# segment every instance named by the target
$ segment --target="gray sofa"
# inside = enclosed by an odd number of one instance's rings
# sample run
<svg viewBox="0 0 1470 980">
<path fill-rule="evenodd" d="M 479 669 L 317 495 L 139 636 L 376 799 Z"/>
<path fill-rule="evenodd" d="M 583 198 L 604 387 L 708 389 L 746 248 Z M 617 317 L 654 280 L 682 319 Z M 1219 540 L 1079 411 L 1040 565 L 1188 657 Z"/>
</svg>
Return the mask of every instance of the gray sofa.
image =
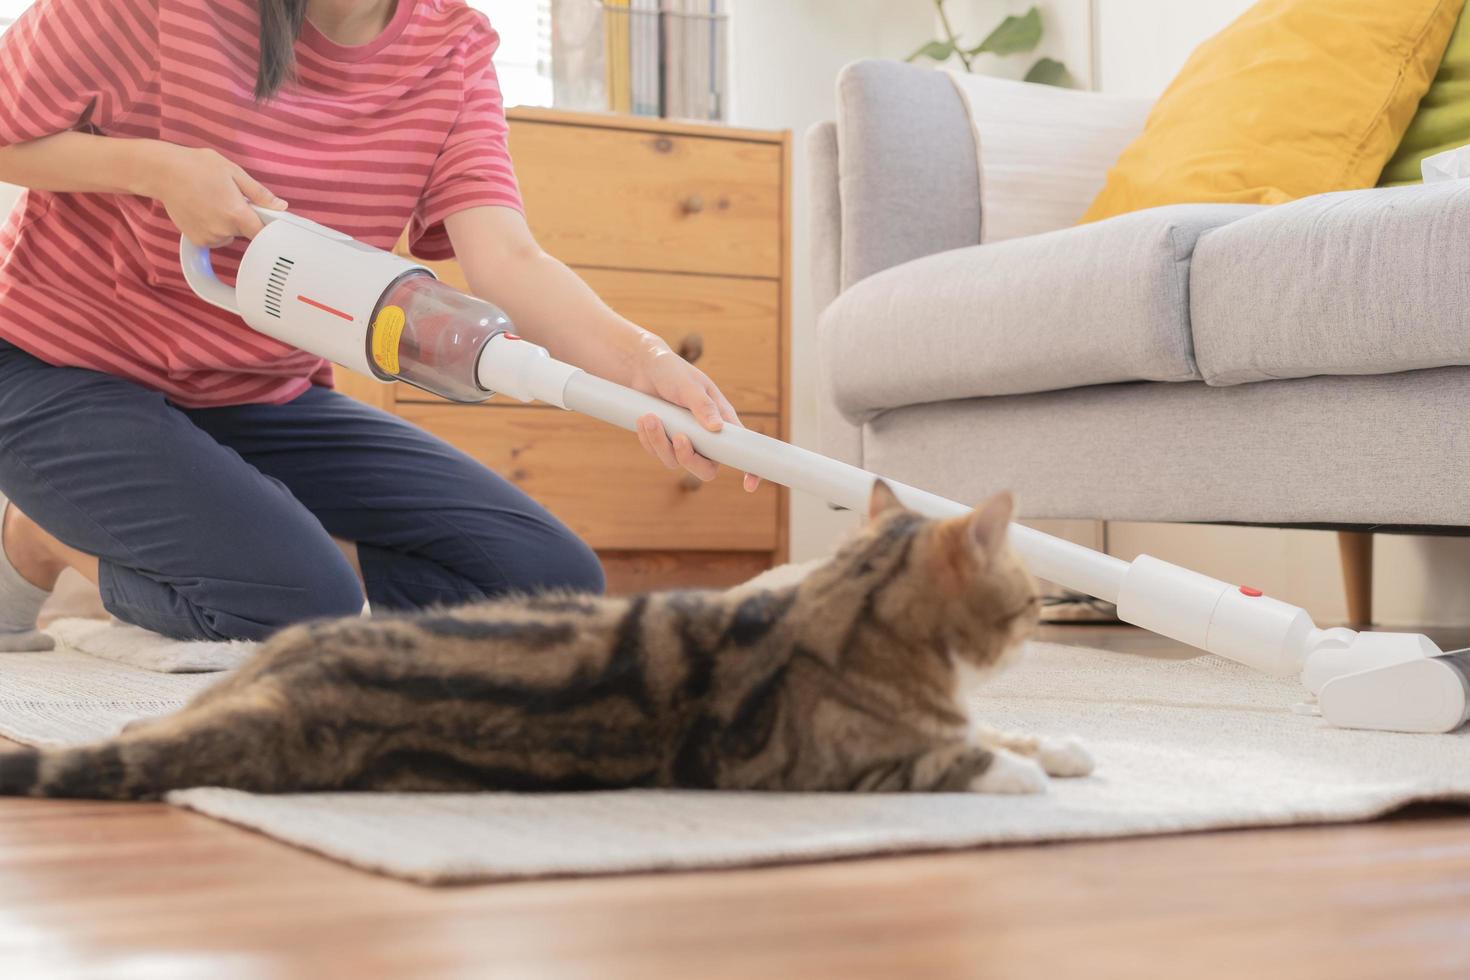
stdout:
<svg viewBox="0 0 1470 980">
<path fill-rule="evenodd" d="M 838 82 L 838 119 L 808 133 L 813 185 L 813 249 L 823 381 L 822 444 L 827 453 L 955 498 L 972 500 L 998 488 L 1015 487 L 1028 517 L 1446 529 L 1470 522 L 1470 181 L 1322 195 L 1279 206 L 1179 205 L 982 244 L 987 209 L 1008 206 L 988 184 L 992 165 L 997 185 L 1024 190 L 1028 158 L 1042 183 L 1059 167 L 1091 167 L 1089 175 L 1072 173 L 1074 220 L 1103 179 L 1107 161 L 1136 133 L 1146 105 L 1131 114 L 1104 97 L 1004 82 L 984 83 L 965 100 L 941 72 L 870 60 L 849 67 Z M 1066 126 L 1045 126 L 1049 108 L 1086 120 L 1089 99 L 1099 100 L 1096 116 L 1129 117 L 1116 134 L 1089 131 L 1076 147 Z M 988 141 L 984 102 L 992 93 L 998 104 L 1023 98 L 1030 125 L 998 124 Z M 1035 144 L 1008 156 L 1006 139 Z"/>
</svg>

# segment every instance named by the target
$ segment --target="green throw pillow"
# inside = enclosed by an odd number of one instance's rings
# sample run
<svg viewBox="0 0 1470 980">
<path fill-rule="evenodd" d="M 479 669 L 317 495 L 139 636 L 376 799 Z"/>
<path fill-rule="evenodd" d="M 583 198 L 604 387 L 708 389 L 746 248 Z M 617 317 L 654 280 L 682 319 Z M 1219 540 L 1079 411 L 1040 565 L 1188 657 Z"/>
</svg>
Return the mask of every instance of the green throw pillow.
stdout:
<svg viewBox="0 0 1470 980">
<path fill-rule="evenodd" d="M 1431 87 L 1421 100 L 1416 113 L 1397 150 L 1380 175 L 1379 186 L 1394 186 L 1421 182 L 1421 161 L 1426 157 L 1470 143 L 1470 12 L 1460 17 L 1451 36 Z"/>
</svg>

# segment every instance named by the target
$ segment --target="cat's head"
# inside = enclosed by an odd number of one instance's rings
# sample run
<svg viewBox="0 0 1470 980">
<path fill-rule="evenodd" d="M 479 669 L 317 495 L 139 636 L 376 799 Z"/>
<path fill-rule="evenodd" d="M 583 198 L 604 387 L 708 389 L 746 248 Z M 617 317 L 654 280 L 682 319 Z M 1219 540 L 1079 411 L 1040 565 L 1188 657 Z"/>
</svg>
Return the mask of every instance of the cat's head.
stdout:
<svg viewBox="0 0 1470 980">
<path fill-rule="evenodd" d="M 1035 583 L 1009 544 L 1008 528 L 1014 513 L 1014 497 L 1007 491 L 988 498 L 967 515 L 943 520 L 927 519 L 905 508 L 887 484 L 880 480 L 873 486 L 867 523 L 841 551 L 836 565 L 846 556 L 851 574 L 861 574 L 864 565 L 891 565 L 887 582 L 870 594 L 872 614 L 898 633 L 938 646 L 958 660 L 981 669 L 999 665 L 1029 637 L 1038 623 L 1041 600 Z"/>
</svg>

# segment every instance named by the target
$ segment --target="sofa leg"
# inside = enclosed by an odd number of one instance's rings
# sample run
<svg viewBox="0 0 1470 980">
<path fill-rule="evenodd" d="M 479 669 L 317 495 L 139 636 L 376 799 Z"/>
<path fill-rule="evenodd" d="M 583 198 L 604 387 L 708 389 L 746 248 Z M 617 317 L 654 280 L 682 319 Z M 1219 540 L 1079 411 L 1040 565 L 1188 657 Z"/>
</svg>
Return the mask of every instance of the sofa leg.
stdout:
<svg viewBox="0 0 1470 980">
<path fill-rule="evenodd" d="M 1349 623 L 1352 627 L 1366 627 L 1372 625 L 1373 537 L 1372 532 L 1358 531 L 1338 531 L 1338 544 L 1345 589 Z"/>
</svg>

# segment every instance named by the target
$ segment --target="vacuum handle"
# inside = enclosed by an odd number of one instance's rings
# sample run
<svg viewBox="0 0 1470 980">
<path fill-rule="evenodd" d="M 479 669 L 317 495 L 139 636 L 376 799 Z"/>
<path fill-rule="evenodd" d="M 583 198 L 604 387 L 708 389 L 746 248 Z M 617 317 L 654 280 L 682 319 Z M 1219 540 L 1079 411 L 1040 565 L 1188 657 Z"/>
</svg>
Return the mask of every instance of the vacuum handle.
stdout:
<svg viewBox="0 0 1470 980">
<path fill-rule="evenodd" d="M 180 243 L 180 260 L 184 278 L 195 294 L 210 304 L 237 315 L 241 313 L 235 289 L 220 281 L 213 268 L 211 248 L 197 245 L 181 234 Z M 298 225 L 326 238 L 351 241 L 351 236 L 286 211 L 271 209 L 252 204 L 252 208 L 264 224 L 283 221 Z"/>
</svg>

